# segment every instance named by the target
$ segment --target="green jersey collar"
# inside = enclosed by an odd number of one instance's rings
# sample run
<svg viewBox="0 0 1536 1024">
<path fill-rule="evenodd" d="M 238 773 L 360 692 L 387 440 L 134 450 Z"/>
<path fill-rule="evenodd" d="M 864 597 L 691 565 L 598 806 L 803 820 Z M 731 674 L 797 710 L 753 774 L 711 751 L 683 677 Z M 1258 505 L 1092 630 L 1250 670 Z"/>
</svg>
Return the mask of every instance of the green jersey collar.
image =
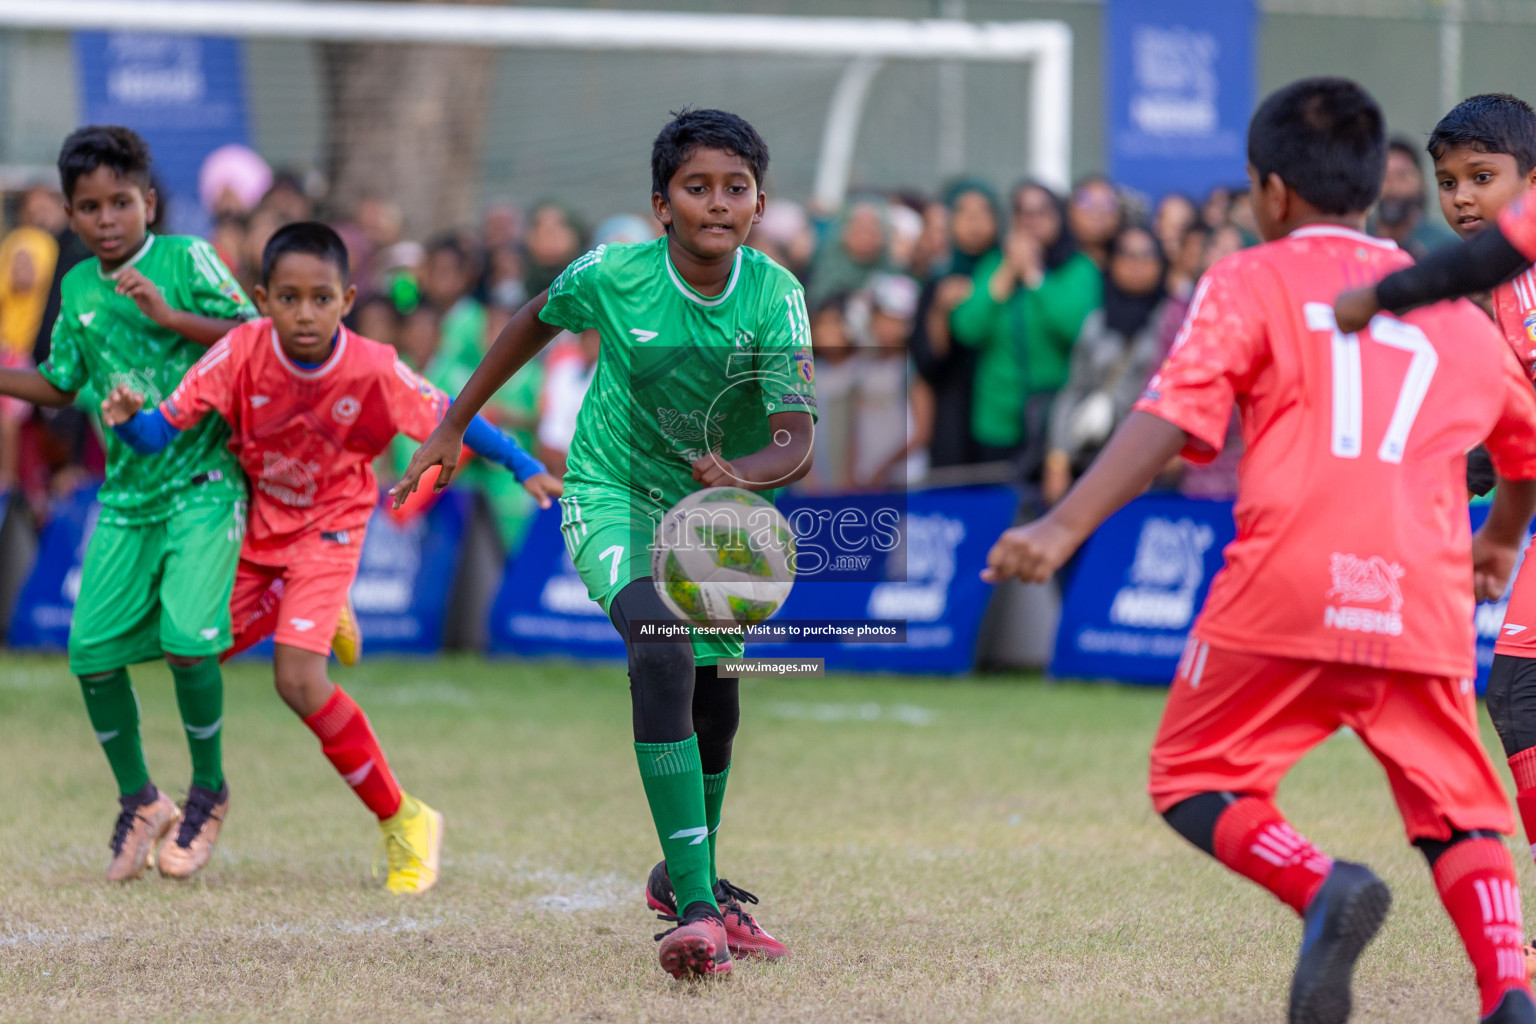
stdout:
<svg viewBox="0 0 1536 1024">
<path fill-rule="evenodd" d="M 97 272 L 101 280 L 114 280 L 121 271 L 135 265 L 151 248 L 156 237 L 152 232 L 146 232 L 144 243 L 134 255 L 110 274 L 103 272 L 98 258 Z"/>
<path fill-rule="evenodd" d="M 704 296 L 687 283 L 676 270 L 670 258 L 670 254 L 663 240 L 662 247 L 666 269 L 671 280 L 682 294 L 695 303 L 707 307 L 718 307 L 730 297 L 738 281 L 742 262 L 742 253 L 740 247 L 736 251 L 732 272 L 725 288 L 719 295 L 712 297 Z"/>
</svg>

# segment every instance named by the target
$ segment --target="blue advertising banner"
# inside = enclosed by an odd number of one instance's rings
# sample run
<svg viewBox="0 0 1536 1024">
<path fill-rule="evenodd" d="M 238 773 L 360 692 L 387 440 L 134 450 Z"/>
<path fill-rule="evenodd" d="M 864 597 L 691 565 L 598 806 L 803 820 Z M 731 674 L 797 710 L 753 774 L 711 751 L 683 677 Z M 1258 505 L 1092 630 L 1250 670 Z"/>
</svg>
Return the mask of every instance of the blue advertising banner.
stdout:
<svg viewBox="0 0 1536 1024">
<path fill-rule="evenodd" d="M 425 513 L 400 526 L 380 506 L 371 517 L 351 595 L 367 653 L 434 654 L 442 648 L 448 606 L 472 500 L 468 492 L 449 490 Z"/>
<path fill-rule="evenodd" d="M 1223 563 L 1222 550 L 1235 536 L 1231 501 L 1196 500 L 1177 495 L 1149 495 L 1136 499 L 1104 523 L 1083 548 L 1066 591 L 1050 672 L 1056 677 L 1105 678 L 1164 685 L 1172 681 L 1191 623 L 1205 598 L 1212 577 Z"/>
<path fill-rule="evenodd" d="M 954 673 L 968 671 L 974 663 L 976 640 L 991 590 L 978 576 L 991 543 L 1011 522 L 1018 499 L 1010 487 L 994 486 L 926 490 L 904 495 L 863 495 L 851 497 L 783 497 L 778 505 L 794 527 L 806 566 L 777 620 L 903 620 L 907 625 L 903 643 L 751 643 L 750 653 L 763 656 L 825 657 L 828 668 L 899 672 Z M 491 651 L 503 653 L 560 654 L 586 658 L 623 658 L 623 644 L 605 615 L 589 598 L 560 539 L 558 510 L 549 510 L 534 523 L 521 555 L 512 561 L 491 613 Z"/>
<path fill-rule="evenodd" d="M 166 194 L 171 232 L 204 236 L 211 224 L 198 199 L 198 174 L 207 155 L 219 147 L 231 143 L 249 144 L 241 42 L 233 39 L 158 34 L 81 32 L 74 35 L 74 48 L 84 124 L 123 124 L 142 134 L 153 150 L 155 174 Z"/>
<path fill-rule="evenodd" d="M 399 526 L 380 507 L 371 517 L 352 594 L 367 653 L 430 654 L 441 651 L 448 604 L 471 501 L 466 494 L 450 490 L 425 514 Z M 11 646 L 24 649 L 65 650 L 85 549 L 96 520 L 95 488 L 89 487 L 58 503 L 40 536 L 37 561 L 19 595 L 7 639 Z M 270 637 L 242 656 L 270 657 L 272 648 Z"/>
<path fill-rule="evenodd" d="M 1169 495 L 1139 498 L 1106 522 L 1085 546 L 1065 596 L 1051 672 L 1057 677 L 1100 678 L 1164 685 L 1172 681 L 1188 632 L 1222 561 L 1221 552 L 1235 534 L 1230 502 L 1204 501 Z M 1478 603 L 1474 612 L 1478 694 L 1484 692 L 1508 602 L 1508 591 L 1501 600 Z M 1487 505 L 1473 505 L 1469 513 L 1475 530 L 1487 516 Z"/>
<path fill-rule="evenodd" d="M 18 597 L 7 635 L 8 645 L 21 649 L 65 651 L 75 601 L 79 591 L 81 567 L 85 550 L 97 518 L 96 487 L 81 489 L 53 504 L 52 515 L 40 533 L 36 562 Z"/>
<path fill-rule="evenodd" d="M 1105 23 L 1108 174 L 1114 179 L 1156 198 L 1170 191 L 1198 197 L 1216 185 L 1233 185 L 1245 181 L 1246 128 L 1255 101 L 1257 25 L 1254 0 L 1108 0 Z"/>
</svg>

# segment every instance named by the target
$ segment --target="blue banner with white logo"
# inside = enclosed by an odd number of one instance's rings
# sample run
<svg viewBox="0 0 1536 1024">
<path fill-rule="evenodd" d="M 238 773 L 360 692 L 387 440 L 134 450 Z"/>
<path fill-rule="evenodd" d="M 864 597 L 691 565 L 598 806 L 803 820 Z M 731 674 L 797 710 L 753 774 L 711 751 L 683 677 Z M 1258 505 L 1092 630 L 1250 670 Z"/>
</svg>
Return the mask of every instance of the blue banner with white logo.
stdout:
<svg viewBox="0 0 1536 1024">
<path fill-rule="evenodd" d="M 1172 680 L 1192 623 L 1223 560 L 1221 551 L 1236 536 L 1231 503 L 1155 494 L 1136 499 L 1104 523 L 1082 549 L 1067 587 L 1050 672 L 1057 677 L 1106 678 L 1145 683 L 1167 684 Z"/>
<path fill-rule="evenodd" d="M 1059 677 L 1106 679 L 1165 685 L 1172 681 L 1191 626 L 1204 601 L 1212 579 L 1223 563 L 1222 550 L 1235 536 L 1231 502 L 1190 499 L 1176 495 L 1150 495 L 1134 501 L 1110 519 L 1085 544 L 1065 594 L 1051 673 Z M 1501 600 L 1478 603 L 1474 612 L 1478 694 L 1485 689 L 1508 602 L 1508 591 Z M 1487 516 L 1487 505 L 1471 507 L 1471 524 L 1475 530 Z"/>
<path fill-rule="evenodd" d="M 432 654 L 441 651 L 447 611 L 470 506 L 469 495 L 450 489 L 429 511 L 400 525 L 380 507 L 371 516 L 352 593 L 366 652 L 385 654 Z M 65 650 L 85 549 L 98 514 L 94 489 L 89 487 L 57 503 L 40 536 L 37 561 L 19 595 L 7 639 L 11 646 L 24 649 Z M 273 644 L 268 637 L 243 656 L 269 659 Z"/>
<path fill-rule="evenodd" d="M 380 505 L 371 518 L 351 593 L 367 653 L 434 654 L 442 649 L 449 601 L 472 500 L 469 492 L 449 490 L 425 513 L 399 525 Z"/>
<path fill-rule="evenodd" d="M 776 619 L 809 621 L 900 620 L 907 624 L 903 643 L 751 643 L 748 652 L 758 656 L 824 657 L 828 668 L 897 672 L 954 673 L 968 671 L 974 663 L 977 636 L 992 589 L 978 578 L 988 549 L 1010 523 L 1019 499 L 1010 487 L 987 486 L 839 497 L 784 496 L 777 504 L 795 530 L 802 573 Z M 603 611 L 591 601 L 560 538 L 558 508 L 539 515 L 521 552 L 511 563 L 492 610 L 491 651 L 520 654 L 560 654 L 585 658 L 624 658 L 624 645 Z"/>
<path fill-rule="evenodd" d="M 79 32 L 73 38 L 84 124 L 122 124 L 140 133 L 152 148 L 155 175 L 169 199 L 169 228 L 174 233 L 206 235 L 211 223 L 198 198 L 198 178 L 203 162 L 212 151 L 228 143 L 249 144 L 242 43 L 233 39 L 168 34 Z"/>
<path fill-rule="evenodd" d="M 1199 197 L 1213 187 L 1236 185 L 1245 181 L 1247 123 L 1255 102 L 1257 24 L 1254 0 L 1108 0 L 1105 21 L 1105 82 L 1108 172 L 1113 179 L 1154 197 L 1176 191 Z"/>
<path fill-rule="evenodd" d="M 81 571 L 85 550 L 97 519 L 99 508 L 95 501 L 96 486 L 80 489 L 53 503 L 50 518 L 40 532 L 36 562 L 18 596 L 6 638 L 9 645 L 21 649 L 62 651 L 66 649 L 74 604 L 79 592 Z"/>
</svg>

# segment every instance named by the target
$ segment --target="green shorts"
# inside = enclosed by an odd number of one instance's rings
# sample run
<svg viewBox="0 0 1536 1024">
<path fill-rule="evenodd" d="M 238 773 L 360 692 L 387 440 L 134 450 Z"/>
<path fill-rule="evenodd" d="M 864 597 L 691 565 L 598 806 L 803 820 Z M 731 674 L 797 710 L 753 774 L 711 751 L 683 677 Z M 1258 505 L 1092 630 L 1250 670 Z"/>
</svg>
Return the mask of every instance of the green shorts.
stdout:
<svg viewBox="0 0 1536 1024">
<path fill-rule="evenodd" d="M 230 646 L 230 598 L 244 531 L 245 501 L 198 504 L 175 511 L 164 521 L 135 525 L 117 525 L 99 520 L 87 546 L 68 642 L 71 672 L 84 675 L 113 671 L 127 665 L 158 659 L 164 654 L 191 657 L 217 655 Z"/>
<path fill-rule="evenodd" d="M 651 553 L 657 524 L 667 509 L 659 507 L 652 509 L 636 503 L 622 491 L 568 487 L 560 501 L 562 512 L 561 532 L 569 555 L 590 596 L 607 613 L 615 596 L 630 582 L 651 577 Z M 696 666 L 714 665 L 722 658 L 737 658 L 743 655 L 744 645 L 739 639 L 711 637 L 692 640 Z"/>
</svg>

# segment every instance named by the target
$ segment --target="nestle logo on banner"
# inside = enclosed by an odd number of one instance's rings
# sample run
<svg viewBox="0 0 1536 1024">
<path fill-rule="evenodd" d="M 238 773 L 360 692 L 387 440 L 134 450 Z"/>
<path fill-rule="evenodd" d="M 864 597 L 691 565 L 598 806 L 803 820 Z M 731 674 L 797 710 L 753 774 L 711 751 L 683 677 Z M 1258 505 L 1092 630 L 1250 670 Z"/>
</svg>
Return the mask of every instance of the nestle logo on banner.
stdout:
<svg viewBox="0 0 1536 1024">
<path fill-rule="evenodd" d="M 1117 592 L 1109 613 L 1110 621 L 1118 625 L 1149 629 L 1184 630 L 1194 617 L 1196 596 L 1205 576 L 1204 555 L 1214 541 L 1214 532 L 1210 526 L 1187 519 L 1173 520 L 1151 516 L 1142 526 L 1132 567 L 1128 573 L 1128 584 Z"/>
<path fill-rule="evenodd" d="M 108 98 L 112 103 L 126 105 L 192 105 L 202 102 L 206 93 L 206 82 L 201 65 L 200 42 L 196 39 L 171 36 L 131 34 L 113 35 L 109 47 L 109 55 L 114 64 L 107 76 Z"/>
<path fill-rule="evenodd" d="M 1402 615 L 1403 596 L 1399 581 L 1406 572 L 1400 564 L 1388 562 L 1380 556 L 1360 557 L 1352 553 L 1333 552 L 1330 557 L 1330 571 L 1332 584 L 1327 596 L 1340 602 L 1325 608 L 1325 626 L 1348 631 L 1399 636 L 1403 631 Z M 1387 603 L 1386 609 L 1360 606 Z"/>
<path fill-rule="evenodd" d="M 360 613 L 377 615 L 402 614 L 410 610 L 420 565 L 422 536 L 426 529 L 425 517 L 418 517 L 401 526 L 383 515 L 375 515 L 364 540 L 357 576 L 351 590 L 354 605 Z"/>
<path fill-rule="evenodd" d="M 901 532 L 904 542 L 890 561 L 899 567 L 901 556 L 905 558 L 906 581 L 878 583 L 872 590 L 867 606 L 867 616 L 883 619 L 905 619 L 911 622 L 931 622 L 941 620 L 947 611 L 949 588 L 957 570 L 956 552 L 966 533 L 964 522 L 938 513 L 928 514 L 908 514 Z"/>
<path fill-rule="evenodd" d="M 1218 77 L 1215 67 L 1220 45 L 1213 34 L 1181 27 L 1157 27 L 1144 25 L 1135 30 L 1133 41 L 1134 90 L 1130 105 L 1130 120 L 1142 132 L 1153 136 L 1210 135 L 1218 129 Z"/>
</svg>

